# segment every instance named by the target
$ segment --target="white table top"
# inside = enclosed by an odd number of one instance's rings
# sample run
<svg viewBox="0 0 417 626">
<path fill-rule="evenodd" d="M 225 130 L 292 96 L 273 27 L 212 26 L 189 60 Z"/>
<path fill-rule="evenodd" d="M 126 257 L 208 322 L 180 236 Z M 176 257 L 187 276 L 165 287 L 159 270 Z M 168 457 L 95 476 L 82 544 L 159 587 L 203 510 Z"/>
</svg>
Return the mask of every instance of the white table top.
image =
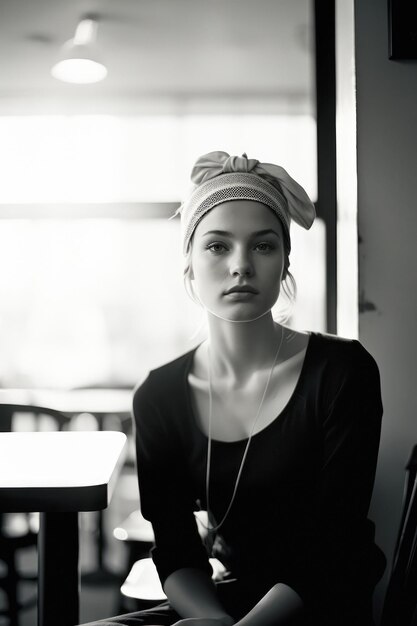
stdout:
<svg viewBox="0 0 417 626">
<path fill-rule="evenodd" d="M 110 431 L 102 432 L 34 432 L 0 433 L 0 510 L 12 512 L 17 511 L 90 511 L 104 509 L 110 501 L 116 480 L 124 458 L 126 437 L 123 433 Z"/>
</svg>

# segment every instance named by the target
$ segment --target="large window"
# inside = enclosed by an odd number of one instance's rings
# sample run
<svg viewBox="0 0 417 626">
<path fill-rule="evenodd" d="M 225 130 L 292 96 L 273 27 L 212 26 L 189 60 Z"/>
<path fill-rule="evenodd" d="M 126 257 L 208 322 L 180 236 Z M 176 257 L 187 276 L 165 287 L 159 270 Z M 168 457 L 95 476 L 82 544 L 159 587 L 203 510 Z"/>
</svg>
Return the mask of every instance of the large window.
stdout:
<svg viewBox="0 0 417 626">
<path fill-rule="evenodd" d="M 289 115 L 214 115 L 104 116 L 0 116 L 0 167 L 2 174 L 0 193 L 1 215 L 5 214 L 5 204 L 31 204 L 36 217 L 36 203 L 87 203 L 178 202 L 188 190 L 191 167 L 197 157 L 212 150 L 225 150 L 232 154 L 246 153 L 266 162 L 282 163 L 304 186 L 314 200 L 317 194 L 316 149 L 316 127 L 314 118 L 309 114 Z"/>
<path fill-rule="evenodd" d="M 135 384 L 148 370 L 188 349 L 203 338 L 202 313 L 183 290 L 179 222 L 168 218 L 189 188 L 188 176 L 194 159 L 200 154 L 218 148 L 237 154 L 244 151 L 265 161 L 282 163 L 306 188 L 314 200 L 316 192 L 315 123 L 310 116 L 213 116 L 117 117 L 104 116 L 0 118 L 0 162 L 4 182 L 0 189 L 0 258 L 4 271 L 0 275 L 0 386 L 50 386 L 65 387 L 92 384 Z M 318 220 L 309 234 L 294 226 L 291 269 L 298 283 L 298 302 L 288 312 L 290 325 L 325 331 L 325 294 L 324 225 Z M 280 303 L 277 316 L 287 307 Z"/>
</svg>

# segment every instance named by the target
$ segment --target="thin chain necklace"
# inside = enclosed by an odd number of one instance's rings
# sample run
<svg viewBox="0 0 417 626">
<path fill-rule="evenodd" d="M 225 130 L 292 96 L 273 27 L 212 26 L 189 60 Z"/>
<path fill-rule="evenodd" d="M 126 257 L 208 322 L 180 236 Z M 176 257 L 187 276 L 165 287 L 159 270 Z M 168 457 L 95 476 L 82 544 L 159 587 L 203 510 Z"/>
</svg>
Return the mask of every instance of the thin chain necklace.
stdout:
<svg viewBox="0 0 417 626">
<path fill-rule="evenodd" d="M 229 514 L 235 499 L 241 476 L 255 428 L 259 418 L 271 379 L 273 371 L 279 355 L 283 341 L 284 333 L 283 327 L 281 327 L 281 334 L 278 346 L 268 377 L 261 399 L 246 445 L 237 475 L 231 499 L 224 515 L 220 522 L 214 526 L 211 526 L 211 520 L 214 519 L 211 512 L 209 501 L 210 473 L 211 467 L 212 431 L 212 384 L 210 358 L 210 354 L 208 349 L 208 375 L 209 407 L 209 419 L 206 474 L 206 502 L 209 525 L 206 529 L 211 533 L 215 534 L 223 525 Z"/>
</svg>

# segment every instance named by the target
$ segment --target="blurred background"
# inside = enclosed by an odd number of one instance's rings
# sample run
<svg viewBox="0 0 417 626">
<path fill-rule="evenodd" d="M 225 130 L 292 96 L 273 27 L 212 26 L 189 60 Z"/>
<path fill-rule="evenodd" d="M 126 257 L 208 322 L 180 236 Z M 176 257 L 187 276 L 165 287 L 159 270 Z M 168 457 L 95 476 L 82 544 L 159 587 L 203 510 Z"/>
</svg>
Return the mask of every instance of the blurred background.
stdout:
<svg viewBox="0 0 417 626">
<path fill-rule="evenodd" d="M 275 315 L 288 314 L 288 324 L 300 329 L 334 332 L 361 340 L 379 362 L 385 411 L 378 469 L 371 514 L 377 525 L 377 539 L 390 561 L 401 508 L 403 470 L 415 433 L 415 274 L 415 172 L 417 77 L 415 60 L 388 60 L 388 8 L 378 0 L 256 0 L 71 0 L 0 0 L 0 390 L 11 390 L 33 400 L 46 392 L 53 405 L 67 414 L 66 430 L 113 429 L 130 432 L 131 389 L 150 369 L 192 348 L 204 337 L 201 310 L 184 294 L 178 218 L 170 219 L 188 190 L 191 165 L 199 155 L 217 149 L 283 165 L 306 189 L 317 206 L 318 218 L 310 233 L 293 226 L 291 268 L 299 288 L 295 306 L 279 303 Z M 120 606 L 120 584 L 127 572 L 129 552 L 113 532 L 139 504 L 132 446 L 109 509 L 102 515 L 81 515 L 82 621 L 113 615 Z M 38 416 L 14 415 L 11 426 L 15 430 L 49 430 L 58 426 Z M 22 533 L 36 527 L 36 518 L 3 520 L 3 532 Z M 27 571 L 37 570 L 34 546 L 19 557 Z M 36 624 L 34 606 L 21 613 L 21 626 Z M 375 598 L 379 613 L 389 568 Z M 34 586 L 22 585 L 22 598 L 30 597 Z M 82 51 L 88 64 L 71 63 Z M 5 601 L 0 587 L 0 612 Z"/>
<path fill-rule="evenodd" d="M 281 164 L 306 188 L 314 202 L 317 198 L 314 44 L 312 7 L 309 0 L 214 1 L 190 0 L 57 1 L 45 0 L 1 2 L 0 81 L 0 264 L 8 270 L 0 273 L 0 384 L 4 387 L 66 387 L 92 385 L 133 385 L 151 368 L 194 346 L 202 312 L 187 298 L 182 285 L 182 260 L 179 242 L 179 219 L 169 219 L 189 189 L 191 165 L 199 155 L 216 149 Z M 294 226 L 292 269 L 298 284 L 299 296 L 289 321 L 297 327 L 326 330 L 324 222 L 320 219 L 309 234 Z M 67 53 L 61 47 L 91 22 L 95 31 L 89 52 L 104 65 L 108 75 L 96 83 L 64 82 L 51 75 L 51 69 Z M 89 78 L 81 68 L 78 73 L 64 78 L 79 82 Z"/>
</svg>

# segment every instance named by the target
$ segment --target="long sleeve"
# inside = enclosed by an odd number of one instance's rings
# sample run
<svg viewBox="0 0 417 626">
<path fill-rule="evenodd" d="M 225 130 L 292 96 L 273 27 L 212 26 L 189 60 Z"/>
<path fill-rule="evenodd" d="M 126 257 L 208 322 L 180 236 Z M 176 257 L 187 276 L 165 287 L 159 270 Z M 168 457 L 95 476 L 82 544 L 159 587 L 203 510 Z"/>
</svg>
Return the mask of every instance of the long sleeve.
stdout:
<svg viewBox="0 0 417 626">
<path fill-rule="evenodd" d="M 198 532 L 193 511 L 194 505 L 184 452 L 181 447 L 181 439 L 172 423 L 179 417 L 170 412 L 170 399 L 161 397 L 161 390 L 152 390 L 152 372 L 147 379 L 135 392 L 133 406 L 136 440 L 137 464 L 142 514 L 152 523 L 155 536 L 155 544 L 152 555 L 162 582 L 175 570 L 185 567 L 195 567 L 211 573 L 211 569 Z"/>
<path fill-rule="evenodd" d="M 349 603 L 363 591 L 368 594 L 382 573 L 385 566 L 383 556 L 373 543 L 374 526 L 367 518 L 374 482 L 380 435 L 382 409 L 379 374 L 375 361 L 357 341 L 345 343 L 343 347 L 343 361 L 338 363 L 330 361 L 323 372 L 323 384 L 318 401 L 321 420 L 321 458 L 319 463 L 317 485 L 310 519 L 306 524 L 307 531 L 297 547 L 297 555 L 293 561 L 293 580 L 286 581 L 312 606 L 331 606 L 333 602 L 340 610 L 344 603 Z"/>
</svg>

